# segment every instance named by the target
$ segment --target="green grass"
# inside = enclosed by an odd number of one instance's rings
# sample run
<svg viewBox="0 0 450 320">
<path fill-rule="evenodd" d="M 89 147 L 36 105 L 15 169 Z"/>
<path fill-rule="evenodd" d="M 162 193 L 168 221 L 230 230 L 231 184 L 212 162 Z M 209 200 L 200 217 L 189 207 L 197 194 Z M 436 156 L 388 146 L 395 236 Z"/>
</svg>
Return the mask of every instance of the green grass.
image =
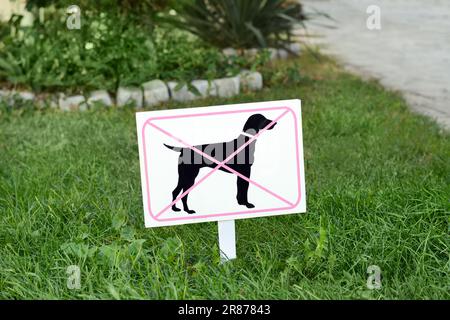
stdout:
<svg viewBox="0 0 450 320">
<path fill-rule="evenodd" d="M 144 229 L 134 112 L 129 109 L 94 110 L 83 113 L 65 113 L 49 110 L 2 110 L 0 114 L 0 298 L 82 298 L 106 299 L 111 298 L 180 299 L 208 298 L 339 299 L 361 298 L 378 299 L 450 299 L 449 255 L 450 137 L 428 119 L 411 114 L 398 94 L 386 91 L 375 82 L 365 82 L 340 70 L 332 61 L 324 60 L 320 63 L 306 55 L 297 61 L 281 62 L 265 74 L 270 87 L 258 93 L 243 94 L 232 99 L 214 99 L 198 101 L 189 105 L 170 104 L 162 107 L 181 107 L 295 98 L 302 98 L 308 214 L 237 220 L 237 260 L 223 265 L 219 264 L 216 222 L 151 229 Z M 369 265 L 378 265 L 382 272 L 382 289 L 370 291 L 366 286 Z M 66 268 L 77 264 L 81 269 L 81 290 L 68 290 Z M 299 64 L 301 78 L 295 71 Z"/>
</svg>

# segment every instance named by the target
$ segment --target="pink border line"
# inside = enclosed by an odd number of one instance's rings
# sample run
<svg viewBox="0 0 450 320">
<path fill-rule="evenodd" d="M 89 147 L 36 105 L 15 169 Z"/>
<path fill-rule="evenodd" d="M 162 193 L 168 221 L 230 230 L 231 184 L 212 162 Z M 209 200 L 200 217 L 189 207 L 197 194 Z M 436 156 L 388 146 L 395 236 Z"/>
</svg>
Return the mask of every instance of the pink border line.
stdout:
<svg viewBox="0 0 450 320">
<path fill-rule="evenodd" d="M 142 136 L 144 159 L 144 166 L 146 179 L 148 207 L 149 213 L 152 218 L 157 221 L 165 221 L 188 220 L 211 217 L 216 217 L 232 215 L 265 212 L 270 212 L 291 209 L 297 206 L 301 199 L 300 170 L 300 162 L 298 134 L 298 125 L 295 113 L 290 107 L 274 107 L 270 108 L 263 108 L 240 110 L 215 112 L 211 112 L 195 114 L 168 116 L 149 118 L 144 124 L 142 128 Z M 148 124 L 176 140 L 184 144 L 196 152 L 210 157 L 207 155 L 161 128 L 150 122 L 157 120 L 162 120 L 178 118 L 183 118 L 203 116 L 251 112 L 258 111 L 268 111 L 272 110 L 287 110 L 273 121 L 245 144 L 226 159 L 221 162 L 214 158 L 209 159 L 219 165 L 206 175 L 189 189 L 185 193 L 188 193 L 221 167 L 224 167 L 236 174 L 237 172 L 224 164 L 242 150 L 245 146 L 249 144 L 255 139 L 271 125 L 289 112 L 294 116 L 296 146 L 297 168 L 298 190 L 298 196 L 295 205 L 276 194 L 244 176 L 241 177 L 283 201 L 291 204 L 291 206 L 278 208 L 273 208 L 249 210 L 229 213 L 220 213 L 205 215 L 189 216 L 172 218 L 158 219 L 158 217 L 174 204 L 180 200 L 184 195 L 184 193 L 175 200 L 156 215 L 153 215 L 151 207 L 148 170 L 147 165 L 147 156 L 145 138 L 145 129 Z"/>
</svg>

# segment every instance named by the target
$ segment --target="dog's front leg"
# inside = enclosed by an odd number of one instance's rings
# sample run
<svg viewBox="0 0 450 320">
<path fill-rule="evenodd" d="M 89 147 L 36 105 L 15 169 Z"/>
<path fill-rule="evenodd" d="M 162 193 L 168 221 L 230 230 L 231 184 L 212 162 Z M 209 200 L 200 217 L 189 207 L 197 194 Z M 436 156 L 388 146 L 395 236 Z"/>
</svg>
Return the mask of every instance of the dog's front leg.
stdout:
<svg viewBox="0 0 450 320">
<path fill-rule="evenodd" d="M 248 202 L 248 194 L 249 182 L 239 177 L 237 179 L 237 194 L 236 198 L 239 205 L 244 205 L 248 208 L 253 208 L 256 207 L 252 204 Z M 240 173 L 249 178 L 250 176 L 251 170 L 251 166 L 247 166 L 238 171 L 240 172 Z"/>
</svg>

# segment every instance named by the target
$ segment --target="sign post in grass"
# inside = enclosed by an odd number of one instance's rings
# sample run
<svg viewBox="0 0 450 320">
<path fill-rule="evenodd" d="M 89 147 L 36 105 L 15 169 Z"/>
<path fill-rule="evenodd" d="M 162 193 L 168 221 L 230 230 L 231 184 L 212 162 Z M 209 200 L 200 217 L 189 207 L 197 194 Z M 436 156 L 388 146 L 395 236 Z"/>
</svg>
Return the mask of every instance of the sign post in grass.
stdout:
<svg viewBox="0 0 450 320">
<path fill-rule="evenodd" d="M 236 258 L 235 219 L 252 218 L 306 212 L 301 115 L 301 100 L 276 101 L 195 108 L 142 112 L 136 114 L 145 223 L 146 227 L 154 227 L 213 221 L 218 221 L 218 229 L 221 260 L 226 261 Z"/>
</svg>

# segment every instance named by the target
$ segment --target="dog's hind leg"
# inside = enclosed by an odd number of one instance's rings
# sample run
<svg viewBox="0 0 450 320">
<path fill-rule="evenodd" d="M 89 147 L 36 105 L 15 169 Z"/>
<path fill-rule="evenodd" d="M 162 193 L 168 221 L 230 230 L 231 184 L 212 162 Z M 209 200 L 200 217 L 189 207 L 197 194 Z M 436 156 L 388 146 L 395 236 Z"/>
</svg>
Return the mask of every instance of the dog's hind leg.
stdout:
<svg viewBox="0 0 450 320">
<path fill-rule="evenodd" d="M 182 186 L 180 186 L 180 181 L 179 181 L 175 189 L 173 190 L 172 195 L 172 201 L 176 201 L 175 200 L 180 192 L 182 191 Z M 172 205 L 172 210 L 176 212 L 178 212 L 182 210 L 175 206 L 177 205 L 175 204 Z"/>
<path fill-rule="evenodd" d="M 172 192 L 172 201 L 174 201 L 183 189 L 183 185 L 185 184 L 186 178 L 186 166 L 182 164 L 181 163 L 178 167 L 178 180 L 177 185 L 175 188 Z M 182 211 L 174 204 L 172 205 L 172 210 L 176 212 Z"/>
<path fill-rule="evenodd" d="M 183 192 L 184 192 L 193 186 L 195 182 L 195 179 L 199 172 L 199 168 L 197 167 L 193 167 L 191 166 L 185 171 L 183 187 Z M 182 198 L 183 208 L 183 210 L 189 214 L 192 214 L 196 212 L 194 210 L 190 210 L 188 206 L 188 197 L 189 193 Z"/>
</svg>

